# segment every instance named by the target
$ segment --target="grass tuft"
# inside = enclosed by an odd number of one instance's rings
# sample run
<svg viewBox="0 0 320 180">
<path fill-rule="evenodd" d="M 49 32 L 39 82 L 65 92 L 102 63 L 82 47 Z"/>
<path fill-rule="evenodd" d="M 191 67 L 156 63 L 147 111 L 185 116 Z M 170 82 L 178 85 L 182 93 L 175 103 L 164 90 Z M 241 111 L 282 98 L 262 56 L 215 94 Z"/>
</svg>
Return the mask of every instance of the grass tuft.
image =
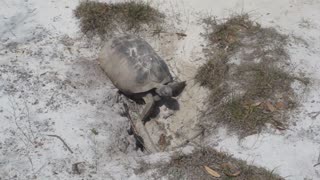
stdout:
<svg viewBox="0 0 320 180">
<path fill-rule="evenodd" d="M 243 15 L 238 15 L 228 19 L 226 22 L 219 24 L 215 21 L 212 21 L 212 31 L 209 35 L 211 38 L 211 42 L 216 45 L 219 49 L 223 49 L 228 51 L 229 52 L 238 48 L 241 44 L 241 38 L 247 33 L 255 33 L 259 30 L 260 26 L 259 24 L 252 22 L 247 14 Z"/>
<path fill-rule="evenodd" d="M 221 112 L 220 110 L 217 114 L 218 117 L 217 122 L 227 124 L 229 129 L 240 132 L 241 137 L 248 135 L 253 134 L 260 132 L 266 123 L 272 123 L 273 116 L 272 113 L 265 112 L 263 106 L 255 106 L 251 105 L 247 98 L 241 97 L 233 97 L 231 100 L 227 101 L 224 105 L 220 107 Z"/>
<path fill-rule="evenodd" d="M 227 55 L 225 53 L 221 53 L 216 55 L 211 59 L 209 59 L 207 63 L 203 66 L 200 67 L 197 74 L 196 75 L 196 80 L 203 86 L 210 88 L 215 88 L 217 84 L 221 84 L 223 80 L 224 78 L 225 80 L 228 70 L 228 64 L 227 66 L 228 59 Z"/>
<path fill-rule="evenodd" d="M 196 149 L 193 153 L 186 155 L 176 154 L 171 160 L 169 164 L 156 165 L 156 167 L 151 167 L 148 164 L 142 163 L 139 173 L 143 173 L 147 171 L 151 168 L 158 168 L 159 172 L 158 177 L 155 177 L 155 179 L 160 179 L 164 177 L 170 180 L 183 179 L 189 180 L 198 179 L 214 179 L 214 177 L 208 174 L 204 167 L 205 166 L 209 167 L 216 172 L 221 176 L 219 179 L 226 180 L 230 179 L 235 180 L 283 180 L 283 178 L 273 172 L 260 167 L 249 165 L 244 161 L 235 158 L 225 153 L 217 151 L 211 148 L 205 147 L 207 148 Z"/>
<path fill-rule="evenodd" d="M 153 26 L 157 25 L 163 21 L 164 15 L 157 10 L 150 6 L 149 3 L 141 1 L 132 1 L 116 3 L 106 3 L 91 1 L 82 1 L 77 7 L 74 11 L 74 16 L 80 20 L 80 24 L 81 30 L 84 34 L 89 35 L 98 35 L 101 37 L 112 34 L 115 30 L 132 31 L 139 31 L 145 26 Z"/>
</svg>

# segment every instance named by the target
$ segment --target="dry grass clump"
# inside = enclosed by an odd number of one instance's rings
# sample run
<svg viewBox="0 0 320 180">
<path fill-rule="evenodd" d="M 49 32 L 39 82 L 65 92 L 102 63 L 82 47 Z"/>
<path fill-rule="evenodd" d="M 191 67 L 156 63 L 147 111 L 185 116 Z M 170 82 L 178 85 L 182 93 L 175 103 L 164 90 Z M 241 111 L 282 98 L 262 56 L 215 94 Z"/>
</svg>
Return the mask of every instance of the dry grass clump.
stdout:
<svg viewBox="0 0 320 180">
<path fill-rule="evenodd" d="M 227 124 L 229 129 L 239 132 L 242 137 L 260 132 L 266 123 L 272 123 L 273 115 L 272 113 L 265 111 L 265 106 L 258 106 L 254 105 L 254 101 L 251 102 L 246 99 L 242 97 L 233 97 L 220 107 L 220 111 L 215 114 L 219 117 L 216 122 Z"/>
<path fill-rule="evenodd" d="M 205 86 L 211 89 L 215 88 L 217 84 L 221 84 L 226 77 L 229 68 L 227 64 L 228 60 L 228 58 L 226 54 L 224 53 L 220 53 L 222 54 L 217 54 L 210 59 L 208 61 L 205 66 L 201 66 L 199 69 L 197 75 L 196 73 L 196 78 L 200 83 L 203 86 Z"/>
<path fill-rule="evenodd" d="M 228 93 L 228 88 L 223 80 L 227 79 L 229 68 L 228 63 L 227 65 L 228 60 L 228 56 L 224 53 L 220 53 L 213 56 L 207 62 L 207 63 L 199 68 L 195 78 L 199 82 L 201 86 L 204 86 L 210 89 L 212 93 L 211 94 L 210 99 L 211 105 L 212 105 L 220 101 L 223 96 L 224 95 Z"/>
<path fill-rule="evenodd" d="M 77 7 L 74 11 L 74 16 L 80 20 L 80 24 L 81 30 L 84 34 L 89 35 L 98 35 L 102 37 L 106 35 L 112 34 L 113 31 L 120 29 L 126 31 L 137 31 L 141 30 L 145 26 L 154 26 L 160 23 L 163 19 L 164 15 L 157 10 L 151 7 L 147 2 L 139 1 L 132 1 L 116 3 L 106 3 L 91 1 L 82 1 Z"/>
<path fill-rule="evenodd" d="M 224 49 L 225 51 L 229 52 L 238 48 L 241 44 L 241 39 L 249 33 L 255 33 L 260 29 L 260 25 L 257 23 L 252 22 L 247 14 L 243 15 L 234 16 L 223 23 L 219 24 L 218 24 L 216 20 L 214 19 L 209 18 L 204 20 L 205 23 L 210 26 L 211 30 L 207 36 L 210 37 L 210 42 L 216 47 L 220 49 Z"/>
<path fill-rule="evenodd" d="M 275 98 L 274 95 L 292 91 L 291 90 L 291 83 L 294 81 L 295 77 L 291 75 L 285 70 L 278 67 L 271 63 L 267 63 L 263 62 L 264 63 L 244 63 L 238 66 L 237 69 L 236 77 L 239 81 L 243 83 L 244 86 L 251 87 L 246 89 L 245 97 L 250 97 L 254 99 L 265 98 Z M 245 81 L 241 81 L 241 80 L 245 78 Z"/>
<path fill-rule="evenodd" d="M 208 104 L 208 111 L 212 111 L 215 116 L 216 122 L 226 124 L 229 129 L 235 130 L 243 136 L 260 132 L 266 124 L 273 124 L 277 128 L 282 130 L 285 129 L 286 113 L 296 105 L 296 95 L 291 86 L 294 81 L 298 81 L 308 85 L 307 79 L 298 77 L 289 73 L 286 69 L 288 68 L 289 56 L 286 51 L 285 47 L 288 41 L 288 37 L 279 33 L 275 29 L 269 28 L 262 28 L 261 25 L 250 20 L 248 15 L 242 15 L 234 16 L 219 24 L 215 19 L 206 19 L 205 22 L 208 26 L 208 32 L 205 36 L 209 42 L 207 55 L 208 59 L 207 63 L 200 67 L 195 78 L 201 85 L 209 89 L 211 93 Z"/>
<path fill-rule="evenodd" d="M 211 169 L 217 173 L 221 177 L 217 179 L 228 180 L 228 179 L 237 180 L 282 180 L 285 179 L 271 171 L 258 167 L 251 165 L 249 165 L 244 161 L 233 158 L 229 155 L 225 153 L 217 151 L 211 148 L 204 148 L 193 151 L 195 152 L 188 155 L 181 155 L 177 154 L 176 156 L 172 158 L 171 162 L 168 164 L 158 166 L 159 173 L 155 179 L 159 179 L 165 177 L 170 180 L 185 179 L 183 180 L 206 179 L 216 179 L 206 171 L 205 166 L 209 167 Z M 150 169 L 150 165 L 144 164 L 140 173 L 145 172 Z M 157 168 L 156 166 L 151 168 Z"/>
</svg>

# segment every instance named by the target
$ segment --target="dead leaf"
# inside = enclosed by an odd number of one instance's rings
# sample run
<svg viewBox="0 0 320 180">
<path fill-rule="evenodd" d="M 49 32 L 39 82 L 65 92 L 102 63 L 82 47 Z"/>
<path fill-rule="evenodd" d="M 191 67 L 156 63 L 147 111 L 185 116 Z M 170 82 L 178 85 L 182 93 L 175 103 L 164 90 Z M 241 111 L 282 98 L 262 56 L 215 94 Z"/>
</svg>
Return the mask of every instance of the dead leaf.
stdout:
<svg viewBox="0 0 320 180">
<path fill-rule="evenodd" d="M 235 177 L 240 175 L 241 173 L 241 171 L 234 165 L 230 163 L 224 163 L 220 166 L 223 168 L 225 174 L 230 177 Z"/>
<path fill-rule="evenodd" d="M 81 169 L 81 164 L 82 166 L 84 162 L 78 162 L 73 164 L 72 165 L 72 172 L 75 174 L 81 174 L 83 171 L 83 166 Z"/>
<path fill-rule="evenodd" d="M 166 136 L 163 134 L 161 134 L 158 142 L 159 145 L 164 145 L 166 142 Z"/>
<path fill-rule="evenodd" d="M 250 106 L 244 105 L 243 107 L 248 110 L 250 109 Z"/>
<path fill-rule="evenodd" d="M 285 109 L 286 107 L 285 103 L 280 101 L 281 102 L 278 102 L 275 104 L 275 108 L 278 109 Z"/>
<path fill-rule="evenodd" d="M 167 143 L 166 140 L 166 136 L 163 134 L 161 134 L 159 139 L 158 142 L 158 143 L 162 150 L 164 149 Z"/>
<path fill-rule="evenodd" d="M 286 130 L 286 128 L 282 126 L 279 126 L 275 125 L 276 129 L 281 130 L 281 131 Z"/>
<path fill-rule="evenodd" d="M 263 103 L 261 102 L 256 102 L 252 104 L 251 105 L 251 106 L 256 107 L 261 105 Z"/>
<path fill-rule="evenodd" d="M 272 124 L 275 126 L 276 129 L 283 131 L 281 130 L 286 130 L 286 129 L 285 125 L 281 122 L 275 120 L 274 119 Z"/>
<path fill-rule="evenodd" d="M 204 166 L 204 167 L 208 174 L 209 174 L 214 177 L 218 178 L 222 176 L 220 174 L 209 167 L 208 166 Z"/>
<path fill-rule="evenodd" d="M 236 177 L 240 175 L 241 173 L 240 169 L 239 171 L 236 172 L 232 174 L 227 172 L 225 172 L 226 175 L 230 177 Z"/>
<path fill-rule="evenodd" d="M 231 44 L 232 43 L 236 42 L 237 41 L 237 37 L 235 35 L 231 34 L 230 33 L 227 37 L 227 42 Z"/>
<path fill-rule="evenodd" d="M 274 112 L 276 110 L 274 106 L 268 101 L 265 103 L 267 108 L 270 112 Z"/>
</svg>

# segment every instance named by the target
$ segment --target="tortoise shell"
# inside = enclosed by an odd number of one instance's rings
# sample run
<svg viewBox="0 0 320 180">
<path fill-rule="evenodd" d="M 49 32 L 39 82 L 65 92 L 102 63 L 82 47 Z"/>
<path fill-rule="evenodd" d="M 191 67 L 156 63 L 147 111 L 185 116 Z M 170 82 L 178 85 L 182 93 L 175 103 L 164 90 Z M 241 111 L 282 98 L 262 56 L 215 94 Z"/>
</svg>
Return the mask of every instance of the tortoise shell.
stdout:
<svg viewBox="0 0 320 180">
<path fill-rule="evenodd" d="M 173 81 L 172 76 L 166 63 L 154 50 L 146 41 L 139 37 L 132 35 L 121 35 L 113 38 L 107 41 L 101 50 L 99 57 L 100 65 L 114 85 L 121 91 L 127 94 L 132 94 L 146 92 L 159 87 Z"/>
</svg>

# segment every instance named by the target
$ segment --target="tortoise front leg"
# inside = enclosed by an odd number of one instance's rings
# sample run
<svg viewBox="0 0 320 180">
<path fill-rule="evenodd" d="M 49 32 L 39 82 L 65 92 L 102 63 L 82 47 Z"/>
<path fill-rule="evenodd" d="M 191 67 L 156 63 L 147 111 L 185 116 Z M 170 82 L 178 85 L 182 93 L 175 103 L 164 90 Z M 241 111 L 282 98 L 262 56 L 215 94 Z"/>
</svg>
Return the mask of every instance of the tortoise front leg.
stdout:
<svg viewBox="0 0 320 180">
<path fill-rule="evenodd" d="M 146 104 L 144 110 L 142 111 L 141 118 L 141 119 L 144 123 L 150 115 L 155 104 L 155 102 L 152 94 L 150 93 L 147 94 L 147 95 L 143 97 L 144 100 Z"/>
</svg>

